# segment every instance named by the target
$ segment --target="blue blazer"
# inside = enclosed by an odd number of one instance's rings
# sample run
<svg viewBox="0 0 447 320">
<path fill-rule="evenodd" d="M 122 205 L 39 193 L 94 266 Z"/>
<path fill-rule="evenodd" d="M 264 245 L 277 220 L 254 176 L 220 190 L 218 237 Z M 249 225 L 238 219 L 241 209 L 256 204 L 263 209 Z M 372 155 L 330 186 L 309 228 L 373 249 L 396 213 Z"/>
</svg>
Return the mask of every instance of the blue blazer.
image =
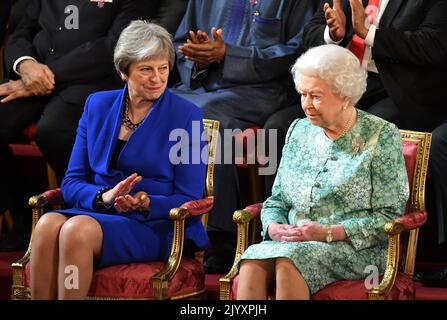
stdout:
<svg viewBox="0 0 447 320">
<path fill-rule="evenodd" d="M 181 206 L 185 202 L 202 198 L 204 193 L 206 166 L 202 161 L 198 161 L 201 149 L 206 148 L 206 142 L 201 140 L 203 129 L 203 119 L 201 110 L 193 104 L 173 94 L 167 89 L 155 103 L 148 115 L 127 141 L 118 158 L 115 168 L 110 168 L 109 164 L 116 145 L 120 129 L 127 85 L 124 89 L 100 92 L 90 95 L 86 102 L 84 112 L 80 120 L 76 139 L 68 168 L 61 187 L 65 201 L 74 207 L 60 212 L 74 213 L 99 212 L 92 207 L 96 193 L 105 186 L 113 186 L 135 172 L 142 176 L 142 181 L 134 187 L 133 192 L 146 191 L 151 201 L 149 216 L 145 217 L 139 212 L 123 213 L 127 217 L 149 224 L 155 220 L 165 220 L 170 224 L 169 213 L 172 208 Z M 210 243 L 199 217 L 194 217 L 186 223 L 185 237 L 194 241 L 199 248 L 206 248 Z M 175 164 L 179 157 L 186 161 Z"/>
</svg>

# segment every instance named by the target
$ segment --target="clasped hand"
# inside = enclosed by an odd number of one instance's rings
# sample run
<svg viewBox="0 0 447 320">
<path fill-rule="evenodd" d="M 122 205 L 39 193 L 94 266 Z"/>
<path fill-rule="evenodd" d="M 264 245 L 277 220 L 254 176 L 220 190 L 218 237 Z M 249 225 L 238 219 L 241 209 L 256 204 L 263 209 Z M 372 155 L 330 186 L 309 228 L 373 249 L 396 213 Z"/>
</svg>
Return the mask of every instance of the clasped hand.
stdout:
<svg viewBox="0 0 447 320">
<path fill-rule="evenodd" d="M 0 102 L 2 103 L 6 103 L 13 100 L 18 98 L 29 97 L 34 95 L 25 85 L 22 80 L 11 80 L 8 82 L 4 83 L 0 85 L 0 97 L 4 97 Z"/>
<path fill-rule="evenodd" d="M 226 45 L 222 38 L 222 29 L 216 29 L 214 26 L 211 31 L 213 38 L 212 42 L 206 32 L 199 30 L 195 33 L 192 31 L 189 32 L 191 39 L 188 39 L 186 44 L 179 46 L 179 51 L 184 54 L 186 60 L 193 61 L 198 69 L 206 69 L 210 64 L 224 60 L 226 49 Z"/>
<path fill-rule="evenodd" d="M 274 222 L 269 225 L 268 229 L 268 233 L 271 239 L 275 241 L 282 242 L 291 242 L 314 241 L 326 241 L 327 227 L 317 222 L 310 221 L 301 225 L 300 227 L 294 225 L 286 224 L 282 224 Z"/>
<path fill-rule="evenodd" d="M 106 192 L 102 196 L 103 202 L 107 204 L 113 204 L 115 208 L 118 212 L 127 212 L 134 211 L 138 210 L 145 211 L 149 210 L 150 206 L 150 200 L 146 192 L 142 191 L 138 192 L 133 196 L 129 194 L 134 187 L 142 180 L 142 177 L 135 173 L 134 173 L 128 177 L 120 182 L 112 189 Z"/>
<path fill-rule="evenodd" d="M 0 85 L 0 97 L 4 97 L 0 102 L 5 103 L 20 98 L 35 96 L 40 96 L 49 94 L 54 90 L 55 82 L 55 76 L 48 66 L 38 63 L 29 59 L 22 61 L 19 65 L 18 70 L 22 78 L 18 80 L 12 80 L 6 83 Z"/>
</svg>

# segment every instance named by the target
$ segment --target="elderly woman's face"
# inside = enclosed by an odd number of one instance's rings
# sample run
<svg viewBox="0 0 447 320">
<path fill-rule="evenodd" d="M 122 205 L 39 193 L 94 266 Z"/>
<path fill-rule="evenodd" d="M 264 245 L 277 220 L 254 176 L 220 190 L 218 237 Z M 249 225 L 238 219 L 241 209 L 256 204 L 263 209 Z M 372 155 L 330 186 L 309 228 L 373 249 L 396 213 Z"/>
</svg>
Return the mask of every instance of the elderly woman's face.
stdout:
<svg viewBox="0 0 447 320">
<path fill-rule="evenodd" d="M 136 62 L 131 64 L 129 70 L 129 74 L 127 78 L 129 91 L 131 98 L 140 98 L 146 100 L 154 101 L 160 97 L 166 88 L 168 82 L 169 72 L 169 63 L 167 57 L 156 57 L 138 62 Z"/>
<path fill-rule="evenodd" d="M 347 103 L 346 98 L 336 95 L 328 82 L 318 77 L 302 75 L 298 90 L 301 95 L 301 105 L 307 117 L 312 124 L 325 128 L 333 126 L 339 119 L 343 109 L 342 108 Z"/>
</svg>

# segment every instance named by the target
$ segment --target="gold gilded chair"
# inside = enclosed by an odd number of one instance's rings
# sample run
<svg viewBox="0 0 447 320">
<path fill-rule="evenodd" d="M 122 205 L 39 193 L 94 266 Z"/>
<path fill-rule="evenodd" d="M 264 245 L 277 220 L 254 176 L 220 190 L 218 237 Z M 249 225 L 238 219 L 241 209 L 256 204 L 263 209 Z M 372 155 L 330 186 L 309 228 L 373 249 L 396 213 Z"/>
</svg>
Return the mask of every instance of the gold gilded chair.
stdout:
<svg viewBox="0 0 447 320">
<path fill-rule="evenodd" d="M 202 216 L 202 222 L 206 228 L 209 213 L 213 206 L 213 176 L 216 148 L 219 126 L 219 122 L 205 119 L 203 123 L 208 147 L 208 161 L 206 179 L 205 198 L 183 204 L 180 208 L 171 208 L 170 217 L 174 222 L 173 243 L 168 261 L 162 261 L 111 266 L 94 271 L 93 277 L 87 299 L 194 299 L 203 298 L 205 293 L 205 270 L 203 266 L 204 251 L 196 252 L 193 258 L 183 256 L 184 234 L 185 221 L 192 216 Z M 33 235 L 32 233 L 28 250 L 20 260 L 12 264 L 13 271 L 12 300 L 30 299 L 29 276 L 29 261 L 32 244 Z M 33 211 L 32 228 L 33 232 L 39 218 L 42 216 L 44 207 L 48 205 L 59 205 L 63 203 L 62 194 L 58 188 L 30 198 L 29 203 Z"/>
<path fill-rule="evenodd" d="M 388 236 L 388 255 L 385 273 L 380 279 L 380 283 L 377 289 L 366 290 L 365 280 L 343 280 L 330 284 L 313 295 L 310 299 L 319 300 L 326 299 L 357 300 L 367 299 L 372 300 L 395 299 L 414 299 L 414 286 L 413 279 L 419 228 L 426 222 L 427 216 L 425 209 L 425 187 L 431 138 L 431 133 L 400 130 L 403 144 L 403 151 L 410 187 L 410 195 L 404 215 L 386 224 L 384 231 Z M 237 223 L 237 230 L 238 238 L 235 258 L 233 266 L 227 275 L 220 279 L 220 300 L 236 299 L 238 271 L 236 266 L 241 256 L 248 246 L 249 240 L 255 238 L 260 241 L 259 229 L 250 227 L 253 221 L 259 220 L 262 203 L 257 203 L 235 212 L 232 219 Z M 250 230 L 255 230 L 256 236 L 250 235 Z"/>
</svg>

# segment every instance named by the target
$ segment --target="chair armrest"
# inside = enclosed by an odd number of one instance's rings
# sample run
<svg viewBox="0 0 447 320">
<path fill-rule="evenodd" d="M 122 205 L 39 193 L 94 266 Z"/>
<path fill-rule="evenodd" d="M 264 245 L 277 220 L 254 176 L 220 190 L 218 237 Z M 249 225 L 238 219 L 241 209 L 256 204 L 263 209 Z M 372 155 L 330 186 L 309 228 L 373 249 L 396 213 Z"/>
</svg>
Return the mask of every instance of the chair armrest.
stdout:
<svg viewBox="0 0 447 320">
<path fill-rule="evenodd" d="M 207 213 L 211 212 L 214 202 L 214 198 L 215 197 L 211 196 L 206 198 L 198 200 L 190 201 L 186 203 L 184 203 L 181 207 L 186 209 L 188 210 L 190 215 L 194 216 L 198 216 Z"/>
<path fill-rule="evenodd" d="M 253 217 L 251 218 L 258 218 L 262 209 L 263 203 L 258 203 L 250 205 L 246 207 L 245 207 L 244 211 L 246 211 L 250 212 Z M 236 221 L 235 221 L 236 223 L 238 222 Z"/>
<path fill-rule="evenodd" d="M 406 266 L 405 269 L 405 273 L 412 276 L 415 257 L 417 237 L 417 229 L 425 223 L 427 219 L 427 211 L 417 211 L 404 215 L 385 225 L 385 231 L 388 235 L 388 253 L 386 269 L 382 280 L 377 289 L 369 290 L 368 295 L 369 299 L 382 299 L 388 295 L 394 285 L 399 266 L 400 254 L 401 247 L 400 242 L 400 236 L 403 231 L 410 231 L 409 246 L 413 246 L 414 250 L 414 254 L 404 257 Z"/>
<path fill-rule="evenodd" d="M 151 278 L 153 289 L 153 298 L 159 300 L 168 299 L 168 293 L 169 281 L 171 281 L 175 275 L 181 263 L 184 243 L 185 224 L 185 220 L 193 216 L 198 216 L 209 213 L 213 207 L 214 198 L 211 196 L 206 198 L 187 202 L 180 207 L 171 209 L 169 216 L 174 223 L 173 230 L 173 236 L 171 252 L 167 262 L 163 266 L 161 270 Z"/>
<path fill-rule="evenodd" d="M 249 232 L 249 225 L 251 221 L 256 221 L 260 214 L 262 207 L 263 203 L 259 203 L 247 206 L 244 210 L 237 210 L 233 215 L 233 220 L 237 225 L 237 242 L 236 251 L 232 267 L 228 273 L 223 277 L 219 279 L 220 289 L 220 300 L 229 300 L 230 298 L 231 287 L 234 279 L 238 273 L 238 269 L 237 267 L 241 256 L 248 246 Z"/>
<path fill-rule="evenodd" d="M 398 221 L 404 225 L 405 230 L 410 230 L 418 228 L 422 226 L 427 221 L 427 217 L 428 215 L 426 211 L 420 211 L 416 212 L 413 212 L 400 217 L 396 219 Z"/>
<path fill-rule="evenodd" d="M 41 194 L 34 196 L 32 196 L 29 200 L 29 206 L 33 209 L 41 209 L 47 205 L 51 205 L 55 206 L 57 205 L 61 205 L 65 202 L 64 201 L 60 188 L 56 188 L 58 189 L 54 189 L 46 191 Z"/>
</svg>

